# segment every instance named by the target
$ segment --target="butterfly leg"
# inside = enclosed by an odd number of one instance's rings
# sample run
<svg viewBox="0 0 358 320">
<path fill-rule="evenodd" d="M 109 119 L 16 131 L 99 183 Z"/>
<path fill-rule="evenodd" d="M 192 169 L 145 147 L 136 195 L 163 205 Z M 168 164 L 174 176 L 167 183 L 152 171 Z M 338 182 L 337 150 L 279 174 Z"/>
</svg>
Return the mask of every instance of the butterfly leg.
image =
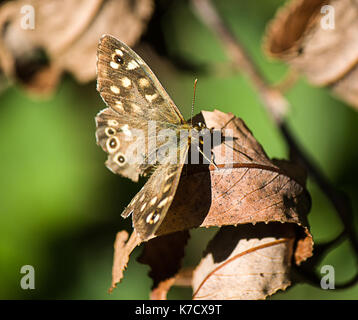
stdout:
<svg viewBox="0 0 358 320">
<path fill-rule="evenodd" d="M 225 123 L 225 125 L 220 129 L 224 129 L 229 123 L 235 119 L 235 116 L 233 116 L 230 120 Z"/>
<path fill-rule="evenodd" d="M 198 149 L 199 153 L 201 153 L 206 160 L 210 162 L 209 163 L 214 165 L 217 170 L 218 168 L 213 159 L 214 159 L 214 155 L 211 151 L 211 159 L 208 158 L 202 150 L 201 150 L 199 146 L 197 146 L 197 151 Z"/>
<path fill-rule="evenodd" d="M 218 167 L 215 162 L 215 155 L 211 150 L 211 163 L 216 167 L 214 168 L 218 169 Z"/>
</svg>

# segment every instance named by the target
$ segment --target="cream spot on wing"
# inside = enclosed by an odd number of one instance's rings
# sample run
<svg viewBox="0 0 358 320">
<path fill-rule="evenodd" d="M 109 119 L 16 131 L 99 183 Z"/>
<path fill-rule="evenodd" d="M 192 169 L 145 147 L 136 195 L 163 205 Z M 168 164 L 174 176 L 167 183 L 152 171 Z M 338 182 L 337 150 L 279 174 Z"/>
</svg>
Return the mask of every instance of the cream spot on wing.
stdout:
<svg viewBox="0 0 358 320">
<path fill-rule="evenodd" d="M 132 136 L 132 133 L 129 129 L 129 127 L 127 123 L 125 126 L 124 124 L 121 128 L 122 132 L 127 136 Z"/>
<path fill-rule="evenodd" d="M 156 195 L 150 202 L 150 205 L 154 205 L 156 202 L 158 198 L 157 197 Z"/>
<path fill-rule="evenodd" d="M 123 56 L 123 52 L 119 49 L 117 49 L 115 50 L 116 54 L 117 54 L 121 56 Z"/>
<path fill-rule="evenodd" d="M 116 164 L 120 166 L 123 166 L 124 165 L 126 161 L 124 155 L 122 153 L 118 152 L 114 157 L 113 159 Z"/>
<path fill-rule="evenodd" d="M 148 224 L 156 224 L 154 223 L 158 222 L 159 218 L 160 218 L 160 214 L 159 214 L 154 211 L 155 212 L 152 212 L 147 216 L 146 221 Z"/>
<path fill-rule="evenodd" d="M 118 94 L 120 93 L 120 89 L 116 86 L 112 85 L 110 88 L 110 89 L 113 93 Z"/>
<path fill-rule="evenodd" d="M 145 194 L 142 194 L 141 198 L 138 200 L 141 202 L 144 200 L 145 196 Z"/>
<path fill-rule="evenodd" d="M 109 121 L 107 122 L 109 126 L 111 126 L 115 127 L 119 125 L 118 121 L 117 120 L 109 119 L 111 120 L 107 120 Z"/>
<path fill-rule="evenodd" d="M 149 87 L 150 83 L 148 80 L 149 79 L 144 78 L 140 78 L 138 81 L 140 87 L 145 88 L 145 87 Z"/>
<path fill-rule="evenodd" d="M 164 193 L 165 193 L 170 189 L 171 185 L 172 184 L 168 184 L 164 187 L 163 192 Z"/>
<path fill-rule="evenodd" d="M 141 110 L 141 108 L 135 103 L 131 103 L 131 106 L 134 112 L 140 112 Z"/>
<path fill-rule="evenodd" d="M 123 79 L 122 77 L 122 83 L 124 87 L 129 88 L 127 87 L 131 86 L 131 81 L 128 77 L 124 77 Z"/>
<path fill-rule="evenodd" d="M 137 201 L 136 197 L 134 197 L 130 203 L 130 205 L 132 205 Z"/>
<path fill-rule="evenodd" d="M 153 214 L 155 213 L 153 212 L 152 212 L 147 216 L 146 221 L 146 223 L 151 224 Z"/>
<path fill-rule="evenodd" d="M 127 70 L 133 70 L 139 67 L 138 63 L 134 60 L 132 60 L 128 63 L 127 68 Z"/>
<path fill-rule="evenodd" d="M 141 208 L 140 211 L 143 212 L 147 204 L 148 203 L 144 203 Z"/>
<path fill-rule="evenodd" d="M 154 217 L 153 222 L 154 224 L 158 222 L 160 217 L 160 214 L 156 214 Z"/>
<path fill-rule="evenodd" d="M 114 128 L 110 127 L 106 127 L 105 129 L 105 133 L 108 137 L 112 136 L 116 134 L 116 130 Z"/>
<path fill-rule="evenodd" d="M 165 179 L 166 179 L 166 181 L 170 180 L 176 173 L 177 172 L 175 172 L 171 173 L 172 174 L 167 175 Z"/>
<path fill-rule="evenodd" d="M 120 145 L 120 143 L 117 137 L 114 136 L 107 139 L 106 143 L 106 147 L 109 153 L 113 153 L 113 152 L 117 151 Z"/>
<path fill-rule="evenodd" d="M 121 101 L 117 100 L 115 103 L 116 108 L 120 111 L 122 112 L 124 111 L 123 104 Z M 117 124 L 118 126 L 118 123 Z"/>
<path fill-rule="evenodd" d="M 145 65 L 145 62 L 140 58 L 136 60 L 138 61 L 137 62 L 141 65 Z"/>
<path fill-rule="evenodd" d="M 159 96 L 157 95 L 159 94 L 155 93 L 152 95 L 147 95 L 149 94 L 145 95 L 145 97 L 148 101 L 148 102 L 152 103 L 151 102 Z"/>
<path fill-rule="evenodd" d="M 110 65 L 113 69 L 118 69 L 119 68 L 119 64 L 118 64 L 113 61 L 112 62 L 111 60 Z"/>
<path fill-rule="evenodd" d="M 168 197 L 164 199 L 158 204 L 158 206 L 156 207 L 160 208 L 164 207 L 167 202 L 169 201 L 169 197 Z"/>
</svg>

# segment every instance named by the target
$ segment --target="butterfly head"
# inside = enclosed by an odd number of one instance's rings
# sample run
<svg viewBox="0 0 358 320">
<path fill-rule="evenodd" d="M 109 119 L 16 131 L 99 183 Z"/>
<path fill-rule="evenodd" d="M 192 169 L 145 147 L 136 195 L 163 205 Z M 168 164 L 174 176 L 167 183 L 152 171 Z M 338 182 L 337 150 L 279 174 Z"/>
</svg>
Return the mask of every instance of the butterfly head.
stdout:
<svg viewBox="0 0 358 320">
<path fill-rule="evenodd" d="M 203 130 L 207 128 L 206 127 L 205 123 L 198 121 L 200 122 L 198 122 L 193 126 L 194 130 L 197 130 L 195 131 L 199 132 Z"/>
</svg>

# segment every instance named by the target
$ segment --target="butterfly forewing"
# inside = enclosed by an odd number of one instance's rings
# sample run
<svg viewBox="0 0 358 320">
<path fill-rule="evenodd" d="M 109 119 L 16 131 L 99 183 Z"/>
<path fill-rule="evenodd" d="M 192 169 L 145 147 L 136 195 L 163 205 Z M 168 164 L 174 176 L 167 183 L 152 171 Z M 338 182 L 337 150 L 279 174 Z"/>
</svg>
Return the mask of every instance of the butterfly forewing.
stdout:
<svg viewBox="0 0 358 320">
<path fill-rule="evenodd" d="M 101 39 L 98 47 L 97 58 L 97 89 L 108 107 L 100 112 L 96 118 L 97 129 L 96 133 L 97 143 L 109 154 L 106 164 L 109 169 L 137 182 L 139 176 L 154 170 L 148 181 L 123 212 L 121 216 L 126 217 L 132 214 L 134 227 L 142 239 L 146 240 L 157 230 L 164 218 L 174 197 L 179 181 L 183 165 L 189 149 L 188 141 L 181 141 L 178 147 L 177 143 L 180 129 L 189 130 L 188 126 L 173 102 L 151 70 L 137 54 L 122 42 L 109 35 L 105 35 Z M 165 141 L 163 131 L 168 130 L 173 133 L 172 140 Z M 138 147 L 140 154 L 136 157 L 131 153 L 126 152 L 134 146 Z M 167 147 L 175 151 L 167 158 L 165 151 Z M 141 130 L 142 135 L 134 137 L 134 130 Z M 158 158 L 152 163 L 148 161 L 153 154 Z M 154 122 L 154 130 L 148 130 Z M 154 142 L 154 146 L 151 150 L 149 146 Z"/>
<path fill-rule="evenodd" d="M 146 64 L 135 52 L 122 42 L 109 35 L 104 35 L 101 39 L 98 47 L 97 58 L 97 89 L 106 104 L 117 112 L 124 113 L 133 117 L 140 117 L 146 120 L 154 120 L 177 124 L 183 123 L 184 120 L 179 111 L 154 74 Z"/>
<path fill-rule="evenodd" d="M 96 135 L 98 144 L 109 154 L 106 166 L 112 171 L 138 182 L 138 177 L 150 168 L 152 164 L 142 165 L 130 156 L 126 156 L 130 144 L 145 144 L 145 147 L 153 145 L 154 140 L 159 148 L 160 144 L 156 140 L 156 133 L 162 129 L 180 125 L 184 121 L 180 113 L 151 70 L 137 54 L 122 42 L 109 35 L 105 35 L 101 39 L 98 47 L 97 58 L 97 89 L 105 102 L 110 108 L 102 111 L 96 116 L 97 130 Z M 143 137 L 133 137 L 132 129 L 141 130 Z M 150 133 L 148 125 L 149 120 L 155 122 L 156 129 Z M 157 151 L 146 149 L 146 153 L 154 153 Z"/>
</svg>

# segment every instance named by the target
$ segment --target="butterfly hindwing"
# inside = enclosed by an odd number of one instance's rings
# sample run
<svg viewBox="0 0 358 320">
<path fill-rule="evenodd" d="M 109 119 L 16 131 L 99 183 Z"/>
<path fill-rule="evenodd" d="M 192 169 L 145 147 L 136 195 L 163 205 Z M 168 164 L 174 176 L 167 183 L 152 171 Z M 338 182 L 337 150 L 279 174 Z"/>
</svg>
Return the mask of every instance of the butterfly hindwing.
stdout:
<svg viewBox="0 0 358 320">
<path fill-rule="evenodd" d="M 143 172 L 140 168 L 140 164 L 133 159 L 129 158 L 127 150 L 133 142 L 131 135 L 132 135 L 127 119 L 117 113 L 110 108 L 106 108 L 99 113 L 96 117 L 96 127 L 97 125 L 96 136 L 97 144 L 101 146 L 104 151 L 108 153 L 108 157 L 106 163 L 106 165 L 112 172 L 120 174 L 136 182 L 138 181 L 139 175 Z"/>
<path fill-rule="evenodd" d="M 189 145 L 185 140 L 178 145 L 176 150 L 177 156 L 176 161 L 160 164 L 142 188 L 132 200 L 125 210 L 123 212 L 121 216 L 125 218 L 132 214 L 133 226 L 143 240 L 147 240 L 151 235 L 155 233 L 164 219 L 173 200 L 178 186 L 182 170 L 184 164 L 188 155 Z"/>
<path fill-rule="evenodd" d="M 132 201 L 122 214 L 123 218 L 132 213 L 133 226 L 143 240 L 147 240 L 158 228 L 164 219 L 169 208 L 173 200 L 179 182 L 183 164 L 168 164 L 159 167 L 148 180 L 140 192 L 134 197 Z"/>
</svg>

